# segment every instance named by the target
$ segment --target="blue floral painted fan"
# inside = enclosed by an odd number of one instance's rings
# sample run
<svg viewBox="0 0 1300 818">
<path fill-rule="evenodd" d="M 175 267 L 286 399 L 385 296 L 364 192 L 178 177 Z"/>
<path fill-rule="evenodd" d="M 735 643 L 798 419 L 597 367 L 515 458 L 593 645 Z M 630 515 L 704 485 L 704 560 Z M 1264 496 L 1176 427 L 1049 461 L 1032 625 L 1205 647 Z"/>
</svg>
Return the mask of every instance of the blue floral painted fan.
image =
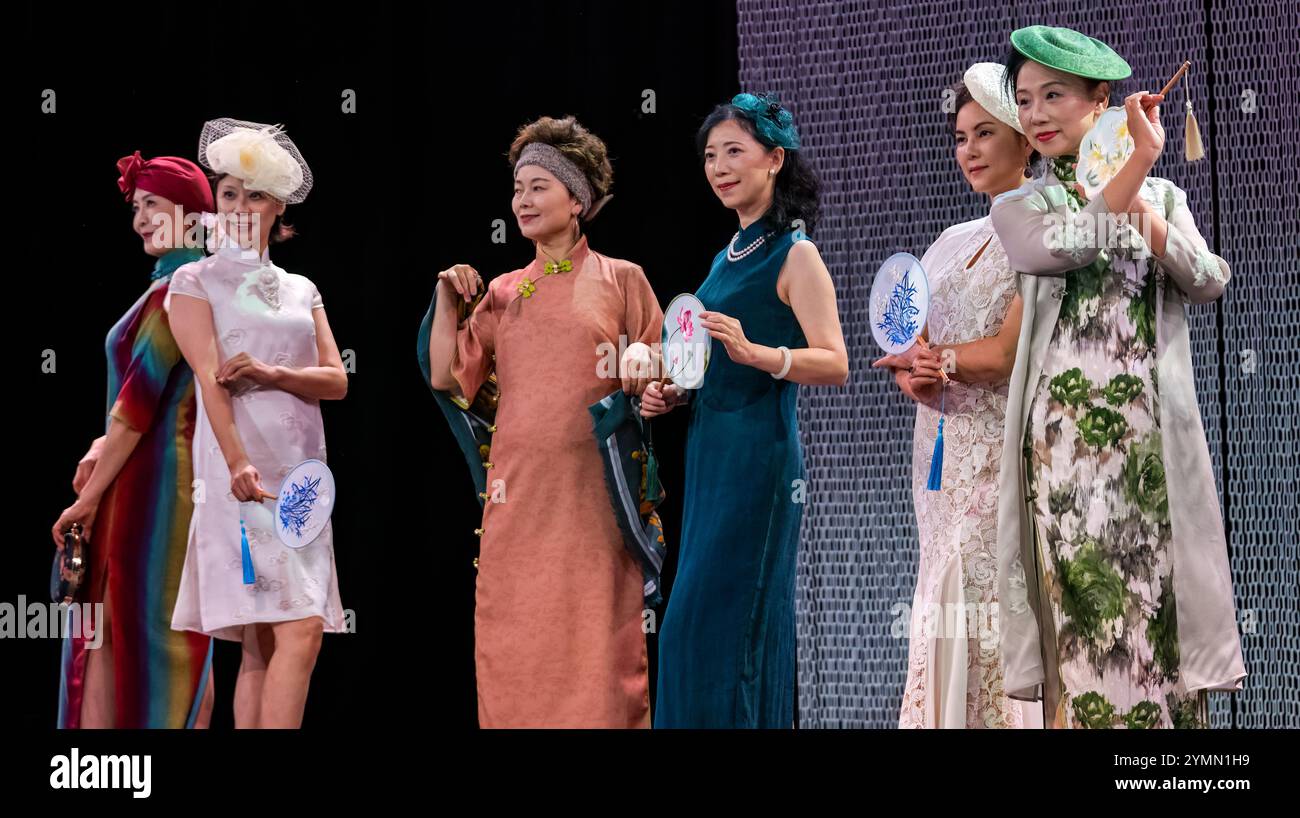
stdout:
<svg viewBox="0 0 1300 818">
<path fill-rule="evenodd" d="M 253 524 L 255 530 L 274 527 L 279 540 L 287 547 L 298 549 L 308 546 L 316 539 L 330 519 L 335 499 L 335 485 L 332 473 L 324 462 L 313 458 L 300 463 L 291 470 L 282 481 L 278 495 L 265 498 L 275 500 L 274 510 L 268 509 L 264 501 L 240 503 L 241 559 L 244 584 L 249 585 L 258 581 L 248 540 L 246 519 Z"/>
<path fill-rule="evenodd" d="M 876 274 L 869 301 L 869 315 L 873 336 L 880 347 L 889 355 L 903 355 L 915 345 L 927 348 L 925 340 L 921 337 L 926 325 L 930 296 L 928 278 L 919 260 L 909 253 L 899 252 L 887 259 Z M 944 373 L 937 436 L 927 486 L 928 490 L 940 490 L 943 456 L 944 400 L 948 378 Z"/>
<path fill-rule="evenodd" d="M 275 514 L 277 536 L 287 547 L 300 548 L 310 545 L 324 528 L 330 518 L 335 499 L 335 482 L 331 471 L 323 461 L 311 459 L 299 463 L 284 479 L 277 496 Z"/>
<path fill-rule="evenodd" d="M 926 324 L 930 295 L 928 279 L 919 260 L 909 253 L 901 252 L 893 255 L 882 265 L 876 275 L 872 289 L 869 308 L 872 332 L 876 341 L 887 354 L 902 355 L 915 344 Z"/>
</svg>

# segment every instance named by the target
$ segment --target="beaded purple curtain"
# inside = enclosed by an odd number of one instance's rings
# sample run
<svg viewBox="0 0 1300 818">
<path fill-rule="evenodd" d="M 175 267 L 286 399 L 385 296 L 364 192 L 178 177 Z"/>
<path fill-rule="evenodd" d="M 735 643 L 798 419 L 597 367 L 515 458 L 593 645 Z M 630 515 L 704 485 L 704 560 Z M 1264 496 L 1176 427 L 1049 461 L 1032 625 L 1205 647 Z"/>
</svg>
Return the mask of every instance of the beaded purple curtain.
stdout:
<svg viewBox="0 0 1300 818">
<path fill-rule="evenodd" d="M 845 389 L 803 388 L 799 409 L 809 484 L 797 588 L 799 712 L 802 727 L 887 727 L 897 724 L 907 653 L 906 627 L 898 612 L 912 601 L 918 546 L 909 484 L 914 409 L 870 363 L 878 355 L 866 321 L 871 274 L 896 250 L 920 253 L 949 225 L 986 215 L 988 200 L 969 191 L 955 164 L 944 111 L 944 92 L 974 61 L 1001 61 L 1012 29 L 1033 24 L 1068 26 L 1099 37 L 1125 56 L 1135 71 L 1118 91 L 1157 90 L 1185 59 L 1194 65 L 1164 109 L 1167 145 L 1155 172 L 1184 188 L 1203 234 L 1234 271 L 1222 301 L 1189 308 L 1197 390 L 1226 519 L 1248 677 L 1243 693 L 1212 695 L 1211 720 L 1215 727 L 1300 727 L 1300 614 L 1298 610 L 1300 521 L 1294 391 L 1287 388 L 1300 318 L 1300 168 L 1292 144 L 1300 118 L 1300 14 L 1296 0 L 1269 3 L 1169 1 L 1156 4 L 1059 2 L 989 4 L 967 0 L 880 2 L 738 0 L 740 79 L 743 90 L 778 93 L 795 113 L 808 155 L 823 178 L 825 216 L 814 238 L 836 281 L 851 362 L 851 381 Z M 1204 162 L 1184 162 L 1182 102 L 1188 94 L 1196 109 L 1209 156 Z"/>
</svg>

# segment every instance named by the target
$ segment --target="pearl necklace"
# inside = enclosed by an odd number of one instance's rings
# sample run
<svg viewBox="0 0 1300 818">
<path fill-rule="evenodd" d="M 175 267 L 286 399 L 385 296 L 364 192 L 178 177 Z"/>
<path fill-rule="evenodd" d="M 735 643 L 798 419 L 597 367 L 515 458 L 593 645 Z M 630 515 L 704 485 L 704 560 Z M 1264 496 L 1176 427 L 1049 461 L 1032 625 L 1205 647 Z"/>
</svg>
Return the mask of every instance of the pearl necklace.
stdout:
<svg viewBox="0 0 1300 818">
<path fill-rule="evenodd" d="M 765 242 L 766 234 L 761 235 L 753 242 L 742 250 L 738 251 L 734 250 L 735 241 L 741 236 L 740 232 L 737 232 L 729 243 L 727 249 L 727 257 L 729 261 L 734 262 L 741 260 L 755 251 Z"/>
</svg>

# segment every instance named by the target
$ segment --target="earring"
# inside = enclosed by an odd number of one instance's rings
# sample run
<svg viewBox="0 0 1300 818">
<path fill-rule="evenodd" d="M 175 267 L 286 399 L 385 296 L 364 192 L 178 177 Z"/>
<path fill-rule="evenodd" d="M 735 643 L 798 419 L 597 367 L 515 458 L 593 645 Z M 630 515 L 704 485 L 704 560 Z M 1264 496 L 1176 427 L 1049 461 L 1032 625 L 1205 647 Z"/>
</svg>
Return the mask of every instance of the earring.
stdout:
<svg viewBox="0 0 1300 818">
<path fill-rule="evenodd" d="M 775 174 L 775 169 L 769 168 L 769 176 L 774 176 Z"/>
<path fill-rule="evenodd" d="M 1027 157 L 1024 172 L 1023 171 L 1024 178 L 1029 179 L 1033 178 L 1032 160 Z"/>
</svg>

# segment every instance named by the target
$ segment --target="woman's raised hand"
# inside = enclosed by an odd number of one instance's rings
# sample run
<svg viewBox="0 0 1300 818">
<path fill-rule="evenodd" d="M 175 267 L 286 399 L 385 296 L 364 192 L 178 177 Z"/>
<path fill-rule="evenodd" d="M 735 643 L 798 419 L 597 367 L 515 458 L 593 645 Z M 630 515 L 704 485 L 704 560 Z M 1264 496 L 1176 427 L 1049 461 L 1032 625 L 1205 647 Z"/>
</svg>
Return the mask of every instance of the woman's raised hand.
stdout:
<svg viewBox="0 0 1300 818">
<path fill-rule="evenodd" d="M 466 264 L 457 264 L 438 273 L 438 285 L 446 290 L 453 290 L 467 301 L 472 300 L 483 284 L 483 280 L 474 268 Z"/>
</svg>

